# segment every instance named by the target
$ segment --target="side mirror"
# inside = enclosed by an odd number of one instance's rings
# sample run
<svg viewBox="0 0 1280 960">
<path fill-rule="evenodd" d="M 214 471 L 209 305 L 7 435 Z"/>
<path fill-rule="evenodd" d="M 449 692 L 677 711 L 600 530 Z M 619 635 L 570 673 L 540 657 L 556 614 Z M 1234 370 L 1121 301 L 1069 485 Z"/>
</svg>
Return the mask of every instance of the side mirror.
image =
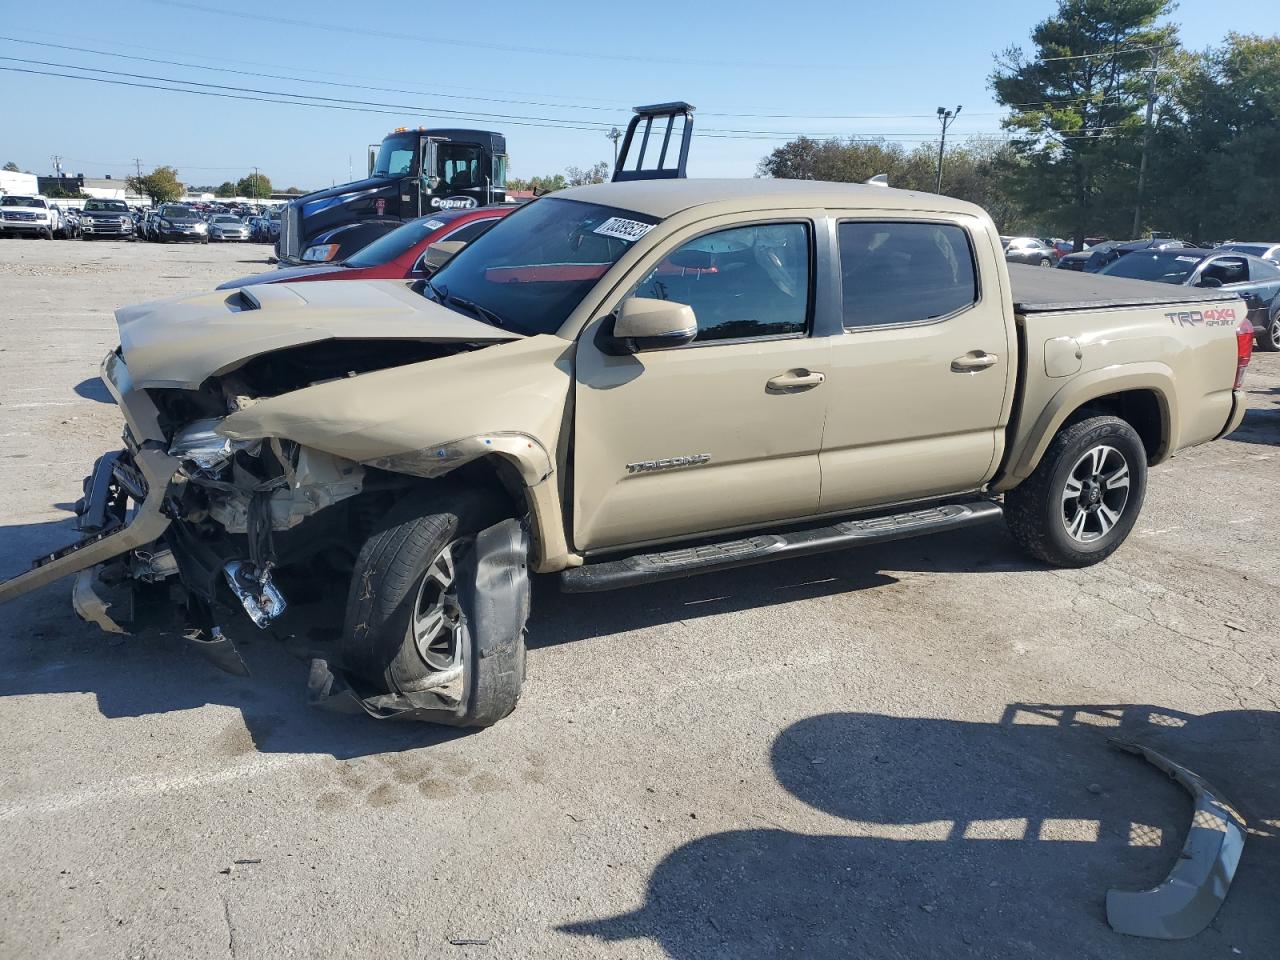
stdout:
<svg viewBox="0 0 1280 960">
<path fill-rule="evenodd" d="M 424 186 L 428 191 L 433 191 L 439 188 L 441 184 L 441 178 L 438 176 L 432 176 L 424 175 L 421 179 Z"/>
<path fill-rule="evenodd" d="M 1210 276 L 1202 277 L 1196 286 L 1203 288 L 1220 288 L 1224 285 L 1219 278 Z"/>
<path fill-rule="evenodd" d="M 428 246 L 423 259 L 423 269 L 434 272 L 444 266 L 447 262 L 468 244 L 464 241 L 446 241 L 435 242 Z"/>
<path fill-rule="evenodd" d="M 692 342 L 697 336 L 697 322 L 693 309 L 685 304 L 650 298 L 632 297 L 623 301 L 615 315 L 612 338 L 620 353 L 630 353 L 682 346 Z"/>
</svg>

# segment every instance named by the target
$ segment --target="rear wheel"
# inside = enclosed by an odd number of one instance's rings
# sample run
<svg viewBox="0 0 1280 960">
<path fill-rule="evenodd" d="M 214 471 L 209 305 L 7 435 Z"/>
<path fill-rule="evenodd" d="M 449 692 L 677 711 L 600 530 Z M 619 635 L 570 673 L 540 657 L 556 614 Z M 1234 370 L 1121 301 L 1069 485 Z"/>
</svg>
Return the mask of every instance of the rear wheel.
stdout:
<svg viewBox="0 0 1280 960">
<path fill-rule="evenodd" d="M 1254 337 L 1257 347 L 1260 351 L 1271 352 L 1280 351 L 1280 307 L 1276 308 L 1273 312 L 1265 328 Z"/>
<path fill-rule="evenodd" d="M 1081 567 L 1098 563 L 1116 550 L 1126 539 L 1137 520 L 1145 494 L 1146 474 L 1146 451 L 1138 435 L 1128 423 L 1113 416 L 1095 416 L 1067 426 L 1053 439 L 1033 474 L 1005 495 L 1006 519 L 1012 536 L 1027 553 L 1040 560 L 1058 567 Z"/>
<path fill-rule="evenodd" d="M 1052 263 L 1049 258 L 1045 257 L 1039 261 L 1039 267 L 1045 268 L 1052 267 Z"/>
<path fill-rule="evenodd" d="M 429 500 L 411 499 L 395 509 L 363 545 L 353 571 L 342 643 L 344 666 L 382 692 L 410 695 L 445 689 L 462 701 L 460 716 L 442 713 L 441 722 L 465 726 L 489 726 L 511 712 L 519 698 L 524 671 L 523 621 L 515 642 L 501 652 L 482 657 L 476 652 L 473 632 L 464 628 L 458 577 L 475 545 L 475 535 L 501 513 L 489 497 L 475 490 L 460 489 Z"/>
</svg>

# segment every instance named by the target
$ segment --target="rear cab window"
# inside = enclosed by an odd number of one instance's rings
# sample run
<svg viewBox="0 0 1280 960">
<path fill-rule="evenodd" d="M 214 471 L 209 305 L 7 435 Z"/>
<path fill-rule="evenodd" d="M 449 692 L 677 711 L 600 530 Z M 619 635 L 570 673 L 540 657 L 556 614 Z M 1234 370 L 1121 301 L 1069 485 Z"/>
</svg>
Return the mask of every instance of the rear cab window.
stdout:
<svg viewBox="0 0 1280 960">
<path fill-rule="evenodd" d="M 968 232 L 958 224 L 902 221 L 841 221 L 838 228 L 842 310 L 845 329 L 937 322 L 976 304 L 979 297 L 978 273 Z"/>
</svg>

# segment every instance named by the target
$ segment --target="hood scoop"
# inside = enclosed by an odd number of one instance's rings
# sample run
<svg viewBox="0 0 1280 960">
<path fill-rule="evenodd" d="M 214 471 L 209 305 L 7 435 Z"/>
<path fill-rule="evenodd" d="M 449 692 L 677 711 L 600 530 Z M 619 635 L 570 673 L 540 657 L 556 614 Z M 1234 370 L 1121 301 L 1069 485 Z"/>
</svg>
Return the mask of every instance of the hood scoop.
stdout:
<svg viewBox="0 0 1280 960">
<path fill-rule="evenodd" d="M 296 284 L 267 284 L 127 307 L 117 311 L 122 353 L 136 387 L 197 389 L 208 377 L 237 369 L 252 359 L 308 344 L 330 341 L 404 341 L 427 343 L 491 343 L 523 339 L 520 334 L 493 326 L 442 306 L 412 292 L 403 281 L 333 281 Z"/>
</svg>

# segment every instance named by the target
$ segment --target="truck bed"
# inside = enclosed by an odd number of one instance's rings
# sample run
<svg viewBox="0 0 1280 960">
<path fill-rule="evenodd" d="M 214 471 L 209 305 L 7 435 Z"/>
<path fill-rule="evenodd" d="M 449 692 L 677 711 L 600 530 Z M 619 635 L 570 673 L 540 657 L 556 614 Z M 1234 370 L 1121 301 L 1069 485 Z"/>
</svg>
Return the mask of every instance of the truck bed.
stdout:
<svg viewBox="0 0 1280 960">
<path fill-rule="evenodd" d="M 1020 314 L 1093 310 L 1111 307 L 1141 307 L 1239 300 L 1238 294 L 1227 289 L 1189 287 L 1011 263 L 1008 267 L 1015 311 Z"/>
</svg>

